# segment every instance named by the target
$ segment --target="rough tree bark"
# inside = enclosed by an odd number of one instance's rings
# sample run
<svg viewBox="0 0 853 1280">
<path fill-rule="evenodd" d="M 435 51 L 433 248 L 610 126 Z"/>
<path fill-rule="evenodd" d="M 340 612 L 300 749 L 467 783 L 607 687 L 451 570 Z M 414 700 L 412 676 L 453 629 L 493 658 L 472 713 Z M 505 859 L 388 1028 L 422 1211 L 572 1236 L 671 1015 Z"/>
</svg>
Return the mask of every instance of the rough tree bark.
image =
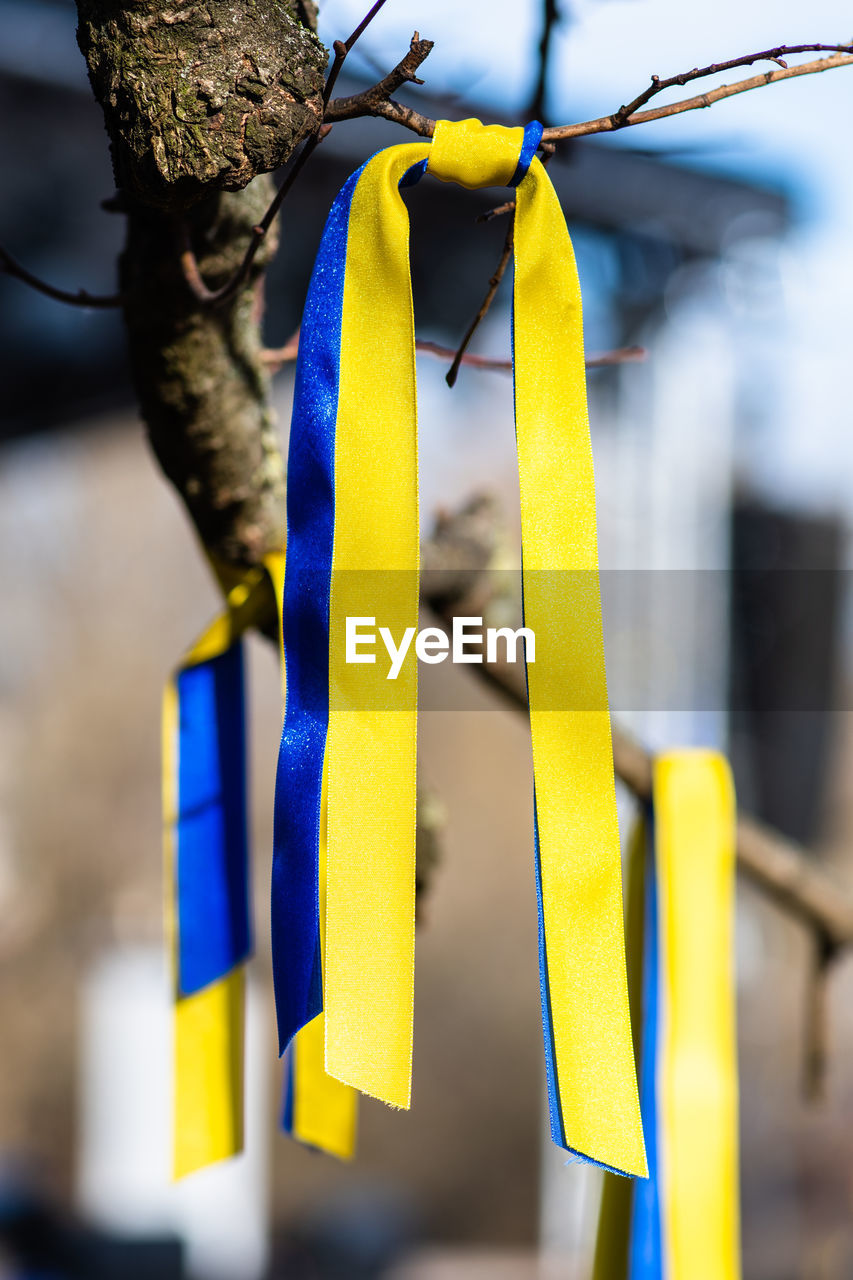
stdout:
<svg viewBox="0 0 853 1280">
<path fill-rule="evenodd" d="M 179 263 L 179 236 L 188 232 L 206 282 L 213 290 L 231 277 L 273 193 L 269 172 L 284 163 L 300 143 L 320 127 L 326 53 L 315 34 L 316 7 L 305 0 L 78 0 L 78 39 L 110 138 L 115 177 L 129 225 L 120 274 L 131 361 L 139 403 L 157 459 L 183 499 L 222 584 L 284 541 L 284 470 L 273 427 L 268 376 L 260 360 L 264 269 L 276 248 L 275 234 L 268 235 L 242 288 L 218 307 L 200 303 L 188 288 Z"/>
</svg>

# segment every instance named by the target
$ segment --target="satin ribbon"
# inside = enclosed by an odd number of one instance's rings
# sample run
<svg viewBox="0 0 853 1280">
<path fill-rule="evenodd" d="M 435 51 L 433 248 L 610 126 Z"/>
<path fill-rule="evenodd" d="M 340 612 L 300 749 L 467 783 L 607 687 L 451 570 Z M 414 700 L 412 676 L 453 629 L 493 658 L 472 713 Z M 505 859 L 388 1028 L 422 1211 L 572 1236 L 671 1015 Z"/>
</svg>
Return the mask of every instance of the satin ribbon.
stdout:
<svg viewBox="0 0 853 1280">
<path fill-rule="evenodd" d="M 734 883 L 734 795 L 728 764 L 715 752 L 687 750 L 668 753 L 655 762 L 653 794 L 654 854 L 650 853 L 641 823 L 630 852 L 628 894 L 629 977 L 643 1020 L 635 1029 L 650 1172 L 648 1182 L 632 1184 L 607 1176 L 604 1181 L 593 1280 L 739 1280 L 738 1104 L 733 957 Z"/>
<path fill-rule="evenodd" d="M 407 212 L 399 191 L 425 174 L 471 187 L 516 185 L 514 321 L 515 395 L 525 579 L 525 623 L 537 633 L 537 660 L 528 670 L 536 802 L 536 860 L 543 1014 L 552 1137 L 567 1150 L 624 1173 L 646 1173 L 630 1031 L 624 959 L 620 862 L 599 600 L 594 484 L 586 404 L 580 292 L 571 244 L 556 194 L 535 153 L 542 128 L 510 129 L 470 121 L 438 123 L 433 141 L 394 146 L 373 157 L 347 181 L 330 212 L 309 290 L 301 333 L 288 471 L 288 552 L 283 621 L 288 697 L 277 778 L 272 900 L 273 956 L 280 1048 L 323 1011 L 327 1073 L 397 1107 L 410 1102 L 413 999 L 417 673 L 412 652 L 393 682 L 380 666 L 345 663 L 345 618 L 374 617 L 397 637 L 418 623 L 419 539 L 415 365 Z M 320 903 L 321 828 L 327 828 L 326 911 Z"/>
<path fill-rule="evenodd" d="M 174 1088 L 173 1171 L 176 1178 L 242 1151 L 245 1012 L 245 963 L 251 952 L 246 785 L 246 734 L 242 634 L 255 622 L 269 590 L 262 570 L 252 570 L 228 593 L 226 613 L 215 621 L 190 648 L 165 690 L 163 708 L 163 793 L 167 912 L 173 976 L 173 1070 Z M 354 1095 L 328 1078 L 311 1050 L 317 1032 L 310 1026 L 300 1035 L 299 1069 L 294 1093 L 297 1117 L 306 1116 L 293 1135 L 341 1155 L 351 1154 L 355 1120 L 341 1114 L 342 1100 L 354 1112 Z M 284 556 L 268 556 L 264 567 L 280 603 L 283 584 Z M 323 1121 L 312 1118 L 319 1109 Z"/>
<path fill-rule="evenodd" d="M 163 694 L 163 796 L 167 931 L 171 946 L 173 978 L 173 1071 L 174 1075 L 173 1170 L 176 1178 L 243 1149 L 243 1079 L 244 963 L 251 950 L 249 905 L 243 657 L 238 620 L 250 589 L 241 585 L 229 595 L 229 611 L 211 625 L 189 650 Z"/>
</svg>

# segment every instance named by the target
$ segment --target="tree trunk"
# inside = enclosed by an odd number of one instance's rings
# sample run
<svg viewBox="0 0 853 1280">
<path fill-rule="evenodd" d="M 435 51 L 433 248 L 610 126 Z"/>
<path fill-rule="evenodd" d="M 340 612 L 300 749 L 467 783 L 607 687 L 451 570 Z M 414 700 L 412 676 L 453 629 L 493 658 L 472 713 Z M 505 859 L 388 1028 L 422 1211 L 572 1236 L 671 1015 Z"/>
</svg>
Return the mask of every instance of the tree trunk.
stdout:
<svg viewBox="0 0 853 1280">
<path fill-rule="evenodd" d="M 276 249 L 276 234 L 269 233 L 243 286 L 223 304 L 201 304 L 186 283 L 180 265 L 179 230 L 189 234 L 205 283 L 213 290 L 232 276 L 273 193 L 270 173 L 321 125 L 325 51 L 315 36 L 316 7 L 296 0 L 123 0 L 78 0 L 78 39 L 110 138 L 116 180 L 129 223 L 121 270 L 121 285 L 135 387 L 155 455 L 185 502 L 203 544 L 223 584 L 284 542 L 284 470 L 273 427 L 268 377 L 260 362 L 264 269 Z"/>
</svg>

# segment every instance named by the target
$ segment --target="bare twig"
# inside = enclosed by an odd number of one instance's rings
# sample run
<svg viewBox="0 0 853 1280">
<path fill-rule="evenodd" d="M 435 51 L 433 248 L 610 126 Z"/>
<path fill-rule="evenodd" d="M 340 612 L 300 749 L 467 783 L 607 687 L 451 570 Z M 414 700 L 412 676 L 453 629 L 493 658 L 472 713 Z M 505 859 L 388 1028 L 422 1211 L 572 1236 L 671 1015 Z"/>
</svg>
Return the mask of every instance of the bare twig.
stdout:
<svg viewBox="0 0 853 1280">
<path fill-rule="evenodd" d="M 612 117 L 615 127 L 621 126 L 648 101 L 661 92 L 676 85 L 681 86 L 698 79 L 707 77 L 761 61 L 772 61 L 787 71 L 786 57 L 808 52 L 828 52 L 853 53 L 853 45 L 805 44 L 782 46 L 699 68 L 664 79 L 653 74 L 650 86 L 637 96 L 627 105 L 623 105 Z"/>
<path fill-rule="evenodd" d="M 640 346 L 629 346 L 598 353 L 594 353 L 586 357 L 585 364 L 587 369 L 604 368 L 629 363 L 641 362 L 647 358 L 647 350 Z M 513 363 L 511 358 L 490 358 L 466 352 L 461 359 L 461 364 L 488 371 L 512 372 Z M 418 350 L 441 359 L 453 360 L 458 353 L 451 348 L 426 340 L 418 340 L 416 346 Z"/>
<path fill-rule="evenodd" d="M 417 30 L 412 37 L 409 50 L 402 60 L 379 82 L 361 93 L 347 97 L 334 99 L 329 104 L 324 118 L 329 124 L 345 119 L 372 115 L 383 114 L 392 94 L 405 83 L 424 84 L 416 73 L 434 46 L 434 42 L 421 38 Z M 404 112 L 409 109 L 395 103 L 400 111 Z"/>
<path fill-rule="evenodd" d="M 490 279 L 486 293 L 478 310 L 469 325 L 460 343 L 446 376 L 447 385 L 452 388 L 455 384 L 460 366 L 475 332 L 487 314 L 497 293 L 513 252 L 514 232 L 514 221 L 510 220 L 500 258 L 494 273 Z"/>
<path fill-rule="evenodd" d="M 93 295 L 82 289 L 73 292 L 58 288 L 42 280 L 26 269 L 4 248 L 0 247 L 0 272 L 21 281 L 36 291 L 48 297 L 65 304 L 89 308 L 106 309 L 120 307 L 122 299 L 119 295 Z"/>
<path fill-rule="evenodd" d="M 187 284 L 197 301 L 206 306 L 225 303 L 232 298 L 248 278 L 253 262 L 277 215 L 284 200 L 313 152 L 330 130 L 324 125 L 308 140 L 291 165 L 263 217 L 255 227 L 245 254 L 236 272 L 218 289 L 210 289 L 203 280 L 192 245 L 187 222 L 182 218 L 178 223 L 178 238 L 181 267 Z"/>
<path fill-rule="evenodd" d="M 640 346 L 630 346 L 587 355 L 585 363 L 588 369 L 593 369 L 643 361 L 647 356 L 647 350 Z M 299 335 L 298 329 L 282 348 L 266 349 L 261 353 L 262 364 L 272 372 L 276 372 L 285 365 L 295 361 L 298 355 Z M 460 363 L 483 370 L 501 372 L 512 372 L 512 358 L 491 358 L 465 352 Z M 418 351 L 446 361 L 453 361 L 458 353 L 454 349 L 428 340 L 418 339 L 415 344 Z"/>
<path fill-rule="evenodd" d="M 664 81 L 653 77 L 652 84 L 630 103 L 611 115 L 584 122 L 546 129 L 543 135 L 544 144 L 616 130 L 709 106 L 728 97 L 786 79 L 853 64 L 853 46 L 814 45 L 784 46 L 692 70 Z M 346 42 L 335 42 L 335 59 L 326 85 L 324 122 L 319 131 L 305 145 L 290 168 L 265 215 L 256 228 L 238 272 L 218 289 L 209 289 L 201 278 L 185 226 L 180 229 L 180 258 L 187 282 L 198 302 L 209 305 L 228 300 L 245 281 L 258 250 L 294 182 L 332 123 L 357 117 L 377 116 L 389 119 L 424 137 L 432 137 L 436 122 L 417 111 L 390 97 L 405 82 L 421 83 L 415 73 L 434 45 L 414 35 L 408 53 L 386 77 L 366 91 L 346 98 L 330 99 L 330 94 L 348 52 L 385 1 L 379 0 Z M 778 68 L 732 85 L 722 85 L 692 98 L 644 111 L 635 108 L 668 87 L 688 82 L 763 59 L 779 62 Z M 784 64 L 783 54 L 835 49 L 831 56 L 791 67 Z M 488 217 L 514 209 L 514 202 L 508 202 L 484 217 Z"/>
<path fill-rule="evenodd" d="M 721 100 L 789 78 L 818 73 L 853 64 L 849 46 L 836 46 L 840 51 L 831 56 L 790 67 L 786 66 L 728 85 L 719 86 L 700 95 L 646 111 L 635 111 L 623 118 L 621 110 L 610 115 L 575 124 L 546 128 L 542 137 L 545 143 L 598 134 L 677 115 L 687 111 L 708 107 Z M 401 125 L 422 137 L 432 137 L 436 121 L 415 110 L 392 99 L 381 101 L 369 91 L 345 100 L 332 100 L 326 119 L 342 119 L 366 115 L 379 116 Z M 748 55 L 717 66 L 746 65 L 762 55 Z M 683 74 L 693 79 L 712 74 L 710 67 Z M 816 49 L 834 46 L 802 46 Z M 346 109 L 339 110 L 339 103 L 346 103 Z M 672 83 L 678 83 L 678 77 L 672 77 Z"/>
<path fill-rule="evenodd" d="M 334 87 L 347 55 L 384 5 L 387 0 L 377 0 L 345 42 L 335 41 L 334 46 L 335 59 L 326 82 L 323 98 L 324 108 L 328 106 Z"/>
<path fill-rule="evenodd" d="M 816 44 L 778 47 L 700 68 L 662 80 L 653 76 L 651 85 L 632 101 L 611 115 L 579 123 L 549 128 L 543 133 L 543 148 L 558 141 L 612 131 L 707 107 L 726 98 L 782 80 L 853 65 L 853 46 Z M 350 97 L 331 99 L 331 93 L 347 54 L 387 0 L 378 0 L 347 40 L 334 42 L 335 58 L 324 90 L 324 122 L 294 159 L 266 213 L 257 225 L 238 269 L 220 288 L 210 289 L 202 277 L 186 223 L 180 223 L 177 230 L 181 268 L 192 294 L 203 306 L 227 302 L 245 282 L 256 256 L 285 199 L 314 150 L 336 121 L 364 116 L 382 116 L 426 138 L 433 135 L 436 121 L 390 97 L 403 83 L 422 83 L 415 73 L 434 45 L 415 34 L 408 53 L 386 77 L 364 92 Z M 761 60 L 778 62 L 777 69 L 658 108 L 643 111 L 638 108 L 665 89 Z M 17 262 L 6 250 L 0 249 L 0 270 L 59 302 L 85 307 L 110 308 L 122 305 L 120 295 L 92 295 L 83 290 L 73 292 L 59 289 L 39 279 Z M 789 67 L 783 57 L 807 51 L 833 51 L 831 56 Z M 515 209 L 514 201 L 509 201 L 481 216 L 485 221 Z"/>
<path fill-rule="evenodd" d="M 437 120 L 427 117 L 415 109 L 392 98 L 381 99 L 370 90 L 347 98 L 332 99 L 325 118 L 333 124 L 347 119 L 369 116 L 380 117 L 398 124 L 423 137 L 433 137 Z"/>
<path fill-rule="evenodd" d="M 514 239 L 514 223 L 511 219 L 506 235 L 501 257 L 495 272 L 490 280 L 488 289 L 479 309 L 473 318 L 461 342 L 446 378 L 449 387 L 454 387 L 457 378 L 459 366 L 463 363 L 467 349 L 477 329 L 485 318 L 493 302 L 504 275 L 513 251 Z M 542 149 L 544 153 L 542 161 L 543 166 L 549 164 L 554 152 L 554 144 L 545 144 Z M 482 215 L 476 220 L 481 221 L 488 220 L 487 215 Z M 516 205 L 512 202 L 513 210 Z"/>
<path fill-rule="evenodd" d="M 261 352 L 261 360 L 264 366 L 272 372 L 277 372 L 283 365 L 296 361 L 298 354 L 300 330 L 298 328 L 281 348 L 266 349 Z"/>
<path fill-rule="evenodd" d="M 497 217 L 514 211 L 516 206 L 515 200 L 509 200 L 479 215 L 478 214 L 477 222 L 485 223 L 490 221 Z"/>
<path fill-rule="evenodd" d="M 247 279 L 253 262 L 283 203 L 305 165 L 319 144 L 328 134 L 330 127 L 325 118 L 332 91 L 348 54 L 387 0 L 377 0 L 346 41 L 336 41 L 333 46 L 335 57 L 327 79 L 323 97 L 324 117 L 317 132 L 307 141 L 292 163 L 263 217 L 255 228 L 244 257 L 237 271 L 218 289 L 210 289 L 204 282 L 192 247 L 188 227 L 185 221 L 180 222 L 178 233 L 181 268 L 189 288 L 199 303 L 207 306 L 223 303 L 233 297 Z M 403 80 L 393 86 L 399 87 Z"/>
<path fill-rule="evenodd" d="M 853 45 L 815 45 L 782 46 L 689 71 L 663 80 L 653 75 L 651 85 L 626 106 L 609 115 L 576 124 L 546 128 L 543 134 L 543 146 L 568 139 L 608 132 L 676 115 L 691 110 L 708 107 L 726 98 L 785 79 L 808 74 L 817 74 L 840 66 L 853 65 Z M 436 121 L 378 92 L 379 86 L 347 99 L 333 100 L 326 118 L 343 119 L 366 115 L 379 116 L 399 124 L 424 137 L 433 136 Z M 639 111 L 639 107 L 666 88 L 681 85 L 737 67 L 750 65 L 759 60 L 771 60 L 778 63 L 779 69 L 728 85 L 723 85 L 700 95 L 646 111 Z M 784 62 L 784 54 L 789 56 L 806 51 L 835 51 L 833 56 L 790 67 Z M 509 200 L 481 215 L 478 220 L 486 222 L 515 210 L 515 200 Z"/>
<path fill-rule="evenodd" d="M 636 111 L 615 123 L 613 115 L 575 124 L 546 129 L 542 138 L 555 142 L 571 138 L 591 135 L 671 117 L 689 111 L 708 107 L 727 98 L 790 78 L 819 73 L 845 66 L 853 65 L 853 55 L 839 52 L 833 56 L 771 71 L 728 85 L 722 85 L 690 98 L 646 111 Z M 698 74 L 712 74 L 708 68 Z"/>
<path fill-rule="evenodd" d="M 739 869 L 780 907 L 814 931 L 835 949 L 853 945 L 853 904 L 839 887 L 814 865 L 814 861 L 806 851 L 746 815 L 740 815 L 737 824 L 737 857 Z M 642 801 L 651 800 L 653 755 L 617 726 L 613 728 L 614 769 L 617 777 Z M 517 683 L 510 668 L 485 663 L 475 669 L 520 709 L 527 710 L 526 690 L 521 682 Z"/>
<path fill-rule="evenodd" d="M 537 78 L 529 110 L 529 118 L 545 123 L 548 91 L 548 80 L 550 57 L 553 34 L 562 17 L 557 0 L 543 0 L 542 32 L 539 45 Z"/>
</svg>

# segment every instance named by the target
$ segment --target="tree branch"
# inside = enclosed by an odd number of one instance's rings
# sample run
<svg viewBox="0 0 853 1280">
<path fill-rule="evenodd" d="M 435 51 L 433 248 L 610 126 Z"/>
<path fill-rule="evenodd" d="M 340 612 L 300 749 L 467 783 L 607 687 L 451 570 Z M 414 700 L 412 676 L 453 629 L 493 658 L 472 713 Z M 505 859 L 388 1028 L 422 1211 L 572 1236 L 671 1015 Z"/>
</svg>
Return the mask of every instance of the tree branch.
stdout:
<svg viewBox="0 0 853 1280">
<path fill-rule="evenodd" d="M 646 349 L 640 346 L 630 346 L 587 355 L 585 363 L 588 370 L 644 361 L 648 355 Z M 274 349 L 264 349 L 261 353 L 261 362 L 272 374 L 298 358 L 299 329 L 297 330 L 283 347 Z M 460 363 L 481 370 L 512 373 L 513 365 L 511 358 L 491 358 L 465 352 Z M 453 361 L 458 353 L 452 348 L 427 340 L 417 339 L 415 345 L 417 350 L 442 360 Z"/>
<path fill-rule="evenodd" d="M 805 1030 L 802 1069 L 802 1095 L 807 1102 L 821 1101 L 824 1097 L 828 1055 L 828 980 L 833 963 L 838 953 L 838 947 L 828 942 L 826 938 L 817 933 L 812 941 L 808 965 L 805 998 Z"/>
<path fill-rule="evenodd" d="M 645 361 L 647 354 L 646 349 L 640 346 L 630 346 L 592 354 L 586 357 L 585 364 L 587 369 L 595 369 Z M 513 369 L 513 361 L 509 358 L 490 358 L 466 352 L 461 358 L 460 364 L 483 370 L 511 373 Z M 419 351 L 432 355 L 439 359 L 452 360 L 458 356 L 458 352 L 451 348 L 426 340 L 418 340 L 415 345 Z"/>
<path fill-rule="evenodd" d="M 812 1102 L 822 1096 L 827 1062 L 827 983 L 833 962 L 853 943 L 853 899 L 818 867 L 806 851 L 747 815 L 739 814 L 736 827 L 737 868 L 774 903 L 812 932 L 812 947 L 807 986 L 803 1054 L 803 1094 Z M 455 515 L 440 517 L 432 537 L 423 547 L 422 601 L 449 632 L 455 616 L 485 616 L 495 591 L 489 582 L 489 568 L 502 541 L 498 509 L 490 498 L 475 498 Z M 652 800 L 654 757 L 623 729 L 612 726 L 614 773 L 643 805 Z M 528 715 L 527 690 L 523 667 L 505 662 L 484 662 L 475 665 L 472 670 L 521 714 Z"/>
<path fill-rule="evenodd" d="M 326 54 L 313 32 L 295 16 L 296 4 L 247 5 L 228 0 L 165 7 L 160 0 L 78 0 L 78 40 L 111 139 L 113 164 L 127 223 L 127 242 L 120 261 L 119 283 L 135 390 L 156 459 L 184 502 L 206 554 L 225 590 L 269 551 L 282 546 L 285 533 L 285 483 L 266 373 L 260 361 L 264 270 L 275 248 L 275 235 L 268 235 L 232 296 L 215 310 L 201 304 L 186 284 L 175 244 L 185 219 L 195 247 L 200 278 L 213 291 L 232 279 L 275 191 L 268 171 L 283 165 L 321 121 Z"/>
<path fill-rule="evenodd" d="M 677 85 L 682 87 L 692 81 L 763 61 L 773 61 L 786 71 L 789 65 L 783 60 L 787 57 L 807 52 L 830 52 L 853 53 L 853 45 L 804 44 L 782 46 L 699 68 L 663 80 L 654 74 L 651 78 L 651 85 L 627 105 L 623 105 L 613 116 L 614 126 L 618 127 L 653 97 L 667 89 Z"/>
<path fill-rule="evenodd" d="M 335 41 L 333 47 L 335 58 L 326 82 L 323 98 L 324 108 L 328 106 L 333 89 L 348 54 L 384 5 L 387 0 L 377 0 L 362 20 L 345 41 Z"/>
<path fill-rule="evenodd" d="M 646 111 L 635 110 L 623 117 L 624 108 L 610 115 L 575 124 L 546 128 L 543 134 L 543 142 L 558 142 L 567 139 L 604 133 L 677 115 L 687 111 L 708 107 L 726 98 L 786 79 L 817 73 L 853 64 L 853 46 L 829 46 L 813 44 L 806 46 L 779 46 L 780 49 L 813 49 L 836 48 L 840 51 L 829 57 L 789 67 L 785 66 L 730 85 L 719 86 L 700 95 Z M 374 91 L 377 86 L 351 98 L 331 101 L 325 119 L 333 121 L 360 116 L 378 116 L 403 126 L 423 137 L 432 137 L 437 121 L 393 99 L 380 100 Z M 747 65 L 766 55 L 756 54 L 699 69 L 672 78 L 666 84 L 675 84 L 713 74 L 719 67 Z M 658 91 L 653 82 L 653 93 Z"/>
<path fill-rule="evenodd" d="M 737 821 L 737 859 L 739 869 L 784 910 L 810 928 L 833 952 L 853 945 L 853 900 L 817 866 L 804 850 L 743 813 Z M 484 518 L 483 499 L 475 500 L 454 517 L 445 518 L 424 550 L 423 560 L 426 568 L 422 598 L 445 626 L 452 626 L 454 615 L 484 614 L 489 601 L 484 597 L 483 575 L 498 547 L 499 535 L 494 518 Z M 621 728 L 613 726 L 614 773 L 640 801 L 647 802 L 652 798 L 653 756 Z M 482 662 L 471 669 L 499 693 L 516 709 L 527 714 L 528 706 L 524 671 L 518 664 Z M 460 545 L 465 549 L 461 565 L 458 550 Z M 452 577 L 438 573 L 451 567 Z M 470 601 L 476 592 L 476 611 Z"/>
<path fill-rule="evenodd" d="M 189 225 L 185 217 L 178 221 L 179 258 L 184 278 L 195 300 L 203 306 L 221 305 L 231 301 L 248 280 L 255 260 L 287 195 L 313 152 L 328 133 L 328 127 L 322 125 L 298 153 L 259 222 L 253 227 L 251 238 L 237 270 L 220 287 L 211 289 L 205 282 L 192 243 Z"/>
<path fill-rule="evenodd" d="M 455 384 L 460 366 L 465 360 L 467 349 L 474 335 L 490 309 L 506 270 L 513 252 L 514 242 L 514 223 L 511 219 L 506 235 L 500 259 L 491 279 L 484 299 L 465 333 L 446 376 L 447 385 L 452 388 Z M 546 166 L 554 152 L 553 144 L 543 144 L 544 153 L 542 163 Z M 488 219 L 482 216 L 477 221 Z"/>
<path fill-rule="evenodd" d="M 615 123 L 614 116 L 603 117 L 578 124 L 546 129 L 543 135 L 544 140 L 555 142 L 571 138 L 598 134 L 674 116 L 692 110 L 705 108 L 730 97 L 788 79 L 818 73 L 853 64 L 851 53 L 839 53 L 831 57 L 766 72 L 733 84 L 719 86 L 699 95 L 647 111 L 637 111 Z M 712 74 L 706 68 L 701 74 Z"/>
<path fill-rule="evenodd" d="M 52 299 L 66 304 L 88 308 L 106 309 L 120 307 L 122 300 L 120 295 L 93 295 L 82 289 L 73 292 L 58 288 L 40 279 L 21 265 L 7 250 L 0 246 L 0 272 L 23 282 L 36 291 Z"/>
<path fill-rule="evenodd" d="M 477 312 L 471 321 L 458 347 L 446 376 L 447 385 L 452 388 L 455 384 L 460 366 L 465 356 L 468 347 L 477 329 L 490 309 L 513 253 L 514 235 L 514 221 L 510 220 L 500 258 L 494 273 L 490 279 L 486 293 Z"/>
<path fill-rule="evenodd" d="M 411 41 L 409 51 L 385 77 L 370 88 L 358 94 L 332 100 L 328 105 L 324 118 L 329 123 L 351 118 L 383 114 L 393 93 L 406 83 L 423 84 L 416 72 L 434 47 L 434 42 L 421 38 L 416 30 Z"/>
</svg>

